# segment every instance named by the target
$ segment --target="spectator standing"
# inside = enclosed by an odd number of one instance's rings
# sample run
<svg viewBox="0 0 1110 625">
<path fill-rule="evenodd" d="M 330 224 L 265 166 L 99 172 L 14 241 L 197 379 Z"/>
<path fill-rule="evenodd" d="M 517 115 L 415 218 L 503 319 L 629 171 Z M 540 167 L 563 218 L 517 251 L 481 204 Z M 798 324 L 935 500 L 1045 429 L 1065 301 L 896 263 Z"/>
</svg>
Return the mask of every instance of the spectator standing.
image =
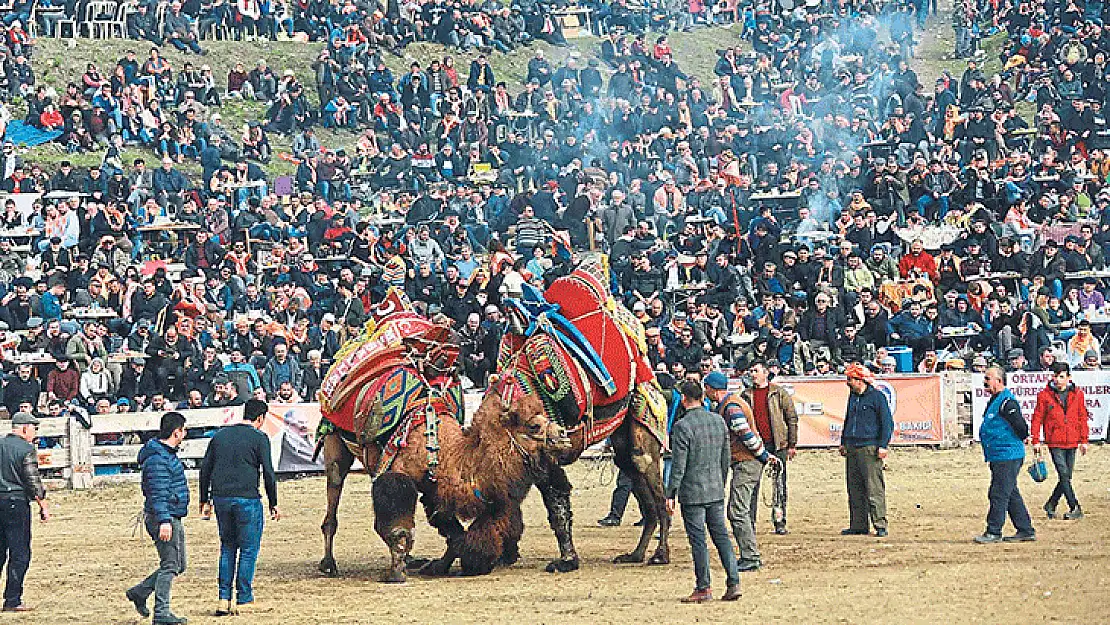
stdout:
<svg viewBox="0 0 1110 625">
<path fill-rule="evenodd" d="M 264 525 L 264 517 L 258 485 L 260 474 L 264 481 L 271 519 L 279 520 L 276 481 L 270 450 L 270 439 L 259 430 L 265 422 L 269 407 L 262 400 L 250 399 L 245 403 L 242 423 L 222 428 L 212 437 L 200 467 L 200 498 L 203 515 L 208 516 L 215 510 L 221 542 L 218 579 L 220 600 L 215 616 L 237 614 L 240 606 L 254 602 L 252 583 Z M 235 587 L 235 605 L 232 604 L 232 582 Z"/>
<path fill-rule="evenodd" d="M 1030 516 L 1018 488 L 1017 479 L 1024 461 L 1025 454 L 1024 441 L 1029 435 L 1028 426 L 1021 412 L 1020 404 L 1010 390 L 1006 387 L 1004 371 L 999 367 L 991 367 L 984 373 L 984 388 L 990 393 L 991 397 L 984 413 L 979 435 L 985 459 L 989 463 L 991 474 L 991 484 L 988 492 L 989 506 L 986 531 L 975 539 L 976 543 L 986 544 L 1002 542 L 1034 541 L 1036 537 Z M 1008 514 L 1017 531 L 1013 536 L 1002 537 L 1002 529 Z"/>
<path fill-rule="evenodd" d="M 893 420 L 885 395 L 873 386 L 874 374 L 862 364 L 854 363 L 847 367 L 845 373 L 850 391 L 839 450 L 846 459 L 846 472 L 850 514 L 850 527 L 841 531 L 842 535 L 869 535 L 869 523 L 874 526 L 878 537 L 885 537 L 888 533 L 883 466 L 893 432 Z"/>
<path fill-rule="evenodd" d="M 30 500 L 38 502 L 40 519 L 45 523 L 50 517 L 46 501 L 46 491 L 39 474 L 36 449 L 33 444 L 37 434 L 38 419 L 26 412 L 18 412 L 13 415 L 11 433 L 0 441 L 0 534 L 3 540 L 3 548 L 0 552 L 0 556 L 7 560 L 7 576 L 4 592 L 3 612 L 28 612 L 33 609 L 22 602 L 24 580 L 30 564 L 31 554 L 31 533 Z"/>
<path fill-rule="evenodd" d="M 727 574 L 727 590 L 721 600 L 734 601 L 740 597 L 740 579 L 725 523 L 724 504 L 725 481 L 731 457 L 727 428 L 720 417 L 709 412 L 703 406 L 703 391 L 699 383 L 687 379 L 679 387 L 682 405 L 686 410 L 684 417 L 675 424 L 671 440 L 673 457 L 671 475 L 666 487 L 669 511 L 673 512 L 676 495 L 682 505 L 682 516 L 694 560 L 696 583 L 694 592 L 681 601 L 685 603 L 701 603 L 713 600 L 710 584 L 709 554 L 706 542 L 706 526 Z"/>
<path fill-rule="evenodd" d="M 732 475 L 727 515 L 737 542 L 739 551 L 738 570 L 742 572 L 758 570 L 762 565 L 754 530 L 754 508 L 758 501 L 753 495 L 763 472 L 763 466 L 769 462 L 778 462 L 777 458 L 768 453 L 759 434 L 751 427 L 751 406 L 744 402 L 739 393 L 727 392 L 728 379 L 722 372 L 714 371 L 706 376 L 704 382 L 706 393 L 715 406 L 717 413 L 724 418 L 730 432 L 730 452 Z"/>
<path fill-rule="evenodd" d="M 141 468 L 145 523 L 146 530 L 153 540 L 160 559 L 159 567 L 141 582 L 127 591 L 126 596 L 134 605 L 137 612 L 145 618 L 150 615 L 146 601 L 152 593 L 155 597 L 153 625 L 184 625 L 188 620 L 174 615 L 170 610 L 171 591 L 174 578 L 184 572 L 186 567 L 186 539 L 182 520 L 188 513 L 189 491 L 183 465 L 177 454 L 179 446 L 186 436 L 185 418 L 180 412 L 166 412 L 161 419 L 158 437 L 147 442 L 139 453 L 138 460 Z"/>
<path fill-rule="evenodd" d="M 1031 422 L 1032 438 L 1035 453 L 1040 454 L 1043 445 L 1047 446 L 1058 476 L 1058 482 L 1044 507 L 1049 519 L 1055 518 L 1057 506 L 1061 497 L 1065 498 L 1070 510 L 1062 516 L 1066 520 L 1077 520 L 1084 516 L 1072 486 L 1071 480 L 1075 465 L 1076 452 L 1085 455 L 1088 448 L 1088 412 L 1083 391 L 1072 382 L 1068 363 L 1056 362 L 1052 367 L 1053 378 L 1046 387 L 1039 393 Z"/>
</svg>

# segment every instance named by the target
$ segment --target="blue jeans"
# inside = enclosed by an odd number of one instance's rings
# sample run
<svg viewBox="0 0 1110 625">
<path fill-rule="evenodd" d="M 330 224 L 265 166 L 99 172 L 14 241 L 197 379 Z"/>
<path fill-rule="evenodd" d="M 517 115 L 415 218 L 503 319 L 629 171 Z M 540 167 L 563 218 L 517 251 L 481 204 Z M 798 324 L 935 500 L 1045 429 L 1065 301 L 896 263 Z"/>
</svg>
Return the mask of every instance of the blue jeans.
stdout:
<svg viewBox="0 0 1110 625">
<path fill-rule="evenodd" d="M 1035 533 L 1030 516 L 1018 488 L 1017 480 L 1024 461 L 1018 460 L 990 462 L 991 481 L 988 493 L 989 505 L 986 533 L 1000 536 L 1008 514 L 1018 534 L 1030 534 Z"/>
<path fill-rule="evenodd" d="M 725 520 L 725 505 L 723 499 L 714 503 L 693 505 L 681 504 L 681 512 L 694 563 L 696 582 L 696 590 L 705 590 L 711 587 L 709 555 L 706 539 L 706 527 L 726 571 L 728 586 L 739 585 L 738 563 L 729 537 L 729 533 Z"/>
<path fill-rule="evenodd" d="M 213 499 L 221 544 L 218 579 L 220 600 L 232 600 L 232 578 L 234 577 L 237 604 L 253 603 L 253 592 L 252 585 L 256 562 L 259 552 L 264 523 L 264 513 L 261 499 L 218 497 Z"/>
<path fill-rule="evenodd" d="M 1047 503 L 1048 507 L 1055 508 L 1061 497 L 1065 499 L 1071 510 L 1077 508 L 1079 504 L 1071 483 L 1072 476 L 1074 469 L 1077 449 L 1049 448 L 1050 454 L 1058 476 L 1058 481 Z"/>
</svg>

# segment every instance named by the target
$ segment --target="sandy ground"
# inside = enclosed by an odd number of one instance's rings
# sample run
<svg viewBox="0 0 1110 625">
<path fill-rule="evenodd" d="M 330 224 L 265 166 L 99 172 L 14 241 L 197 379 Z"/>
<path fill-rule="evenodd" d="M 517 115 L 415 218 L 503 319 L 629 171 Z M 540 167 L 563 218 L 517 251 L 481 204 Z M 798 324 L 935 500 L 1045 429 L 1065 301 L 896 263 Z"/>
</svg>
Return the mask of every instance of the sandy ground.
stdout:
<svg viewBox="0 0 1110 625">
<path fill-rule="evenodd" d="M 1106 485 L 1101 478 L 1110 470 L 1110 449 L 1098 447 L 1079 462 L 1075 484 L 1088 516 L 1079 522 L 1047 521 L 1040 509 L 1054 481 L 1036 485 L 1023 473 L 1020 483 L 1034 513 L 1039 539 L 1033 544 L 977 546 L 969 540 L 983 530 L 988 472 L 978 449 L 894 452 L 887 467 L 890 538 L 838 536 L 847 516 L 841 459 L 832 452 L 804 452 L 790 466 L 790 536 L 770 535 L 767 508 L 761 509 L 759 531 L 766 567 L 743 578 L 744 595 L 740 603 L 687 606 L 677 603 L 694 585 L 688 548 L 681 526 L 675 531 L 671 566 L 612 565 L 610 559 L 632 546 L 639 531 L 629 526 L 637 517 L 634 502 L 621 528 L 601 529 L 594 522 L 607 512 L 611 473 L 583 462 L 573 467 L 578 547 L 584 561 L 581 571 L 562 575 L 545 574 L 541 567 L 557 552 L 537 494 L 526 501 L 522 562 L 483 578 L 413 579 L 399 587 L 375 582 L 388 560 L 384 547 L 371 530 L 367 477 L 353 475 L 342 508 L 337 554 L 343 577 L 327 580 L 315 572 L 321 549 L 319 526 L 324 504 L 324 483 L 320 477 L 284 482 L 280 485 L 285 520 L 267 525 L 256 583 L 257 604 L 253 614 L 225 620 L 243 624 L 418 623 L 616 623 L 633 622 L 948 623 L 1105 622 L 1104 594 L 1099 581 L 1110 578 L 1110 558 L 1105 547 L 1110 528 Z M 18 623 L 140 623 L 123 596 L 124 589 L 155 566 L 154 551 L 145 535 L 133 534 L 132 518 L 140 506 L 138 487 L 127 486 L 82 493 L 54 493 L 55 519 L 35 528 L 34 557 L 24 599 L 39 609 L 32 617 L 3 616 L 0 621 Z M 222 622 L 210 616 L 215 606 L 218 545 L 215 523 L 195 516 L 187 520 L 190 568 L 175 586 L 174 608 L 193 623 Z M 416 554 L 433 556 L 442 546 L 438 536 L 423 523 L 418 528 Z M 716 589 L 723 592 L 723 574 L 714 563 Z"/>
</svg>

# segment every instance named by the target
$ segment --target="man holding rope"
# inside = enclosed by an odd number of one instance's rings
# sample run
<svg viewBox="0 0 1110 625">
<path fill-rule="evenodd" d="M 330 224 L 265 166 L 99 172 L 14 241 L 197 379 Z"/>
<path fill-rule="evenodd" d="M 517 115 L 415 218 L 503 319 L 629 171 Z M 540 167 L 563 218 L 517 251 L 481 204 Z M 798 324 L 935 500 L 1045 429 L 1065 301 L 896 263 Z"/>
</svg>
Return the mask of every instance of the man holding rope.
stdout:
<svg viewBox="0 0 1110 625">
<path fill-rule="evenodd" d="M 776 534 L 787 535 L 786 523 L 787 487 L 786 462 L 795 458 L 798 432 L 798 419 L 793 400 L 784 388 L 771 382 L 771 373 L 765 362 L 757 361 L 748 370 L 753 385 L 741 394 L 752 410 L 753 416 L 751 425 L 770 451 L 780 462 L 778 479 L 781 496 L 772 518 Z M 760 483 L 758 477 L 751 495 L 750 515 L 753 528 L 755 524 L 760 488 Z"/>
<path fill-rule="evenodd" d="M 706 375 L 704 382 L 707 395 L 713 403 L 717 412 L 724 418 L 729 430 L 732 477 L 727 514 L 739 547 L 738 570 L 742 572 L 758 570 L 762 565 L 754 530 L 755 508 L 758 502 L 757 492 L 764 465 L 769 463 L 776 464 L 781 461 L 767 451 L 760 436 L 750 424 L 751 410 L 738 393 L 729 393 L 727 377 L 718 370 Z"/>
</svg>

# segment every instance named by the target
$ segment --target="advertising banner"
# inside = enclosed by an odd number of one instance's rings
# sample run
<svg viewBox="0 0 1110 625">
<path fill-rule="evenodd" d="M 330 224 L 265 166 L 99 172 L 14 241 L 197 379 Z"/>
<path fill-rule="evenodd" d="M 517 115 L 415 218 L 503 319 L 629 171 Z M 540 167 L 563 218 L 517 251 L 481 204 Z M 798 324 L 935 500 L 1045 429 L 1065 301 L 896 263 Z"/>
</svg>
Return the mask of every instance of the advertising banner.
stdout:
<svg viewBox="0 0 1110 625">
<path fill-rule="evenodd" d="M 1089 440 L 1106 440 L 1107 423 L 1110 418 L 1110 376 L 1101 371 L 1074 371 L 1071 377 L 1076 386 L 1083 390 L 1089 414 Z M 1037 394 L 1046 387 L 1052 377 L 1051 372 L 1018 372 L 1007 374 L 1007 386 L 1020 402 L 1023 414 L 1027 421 L 1031 420 L 1036 404 Z M 972 374 L 972 400 L 973 432 L 974 440 L 979 441 L 979 430 L 984 412 L 989 399 L 989 394 L 983 387 L 983 374 Z"/>
<path fill-rule="evenodd" d="M 940 444 L 944 440 L 941 413 L 941 377 L 934 375 L 908 375 L 876 378 L 875 385 L 886 397 L 894 419 L 893 445 L 926 444 Z M 813 378 L 779 378 L 774 381 L 792 394 L 799 419 L 798 447 L 826 447 L 839 446 L 849 391 L 843 376 Z"/>
</svg>

